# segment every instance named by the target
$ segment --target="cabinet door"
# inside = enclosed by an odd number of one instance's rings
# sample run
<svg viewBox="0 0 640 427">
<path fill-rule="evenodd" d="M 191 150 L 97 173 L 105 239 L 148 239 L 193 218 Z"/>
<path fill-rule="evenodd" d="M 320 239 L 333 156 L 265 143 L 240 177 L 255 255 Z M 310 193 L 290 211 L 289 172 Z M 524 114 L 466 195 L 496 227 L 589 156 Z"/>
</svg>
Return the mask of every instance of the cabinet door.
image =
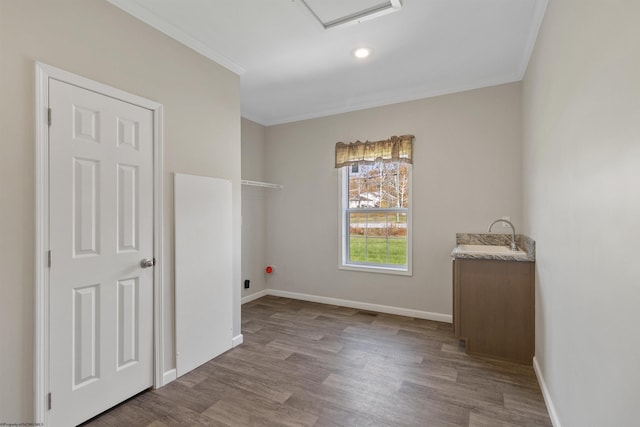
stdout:
<svg viewBox="0 0 640 427">
<path fill-rule="evenodd" d="M 533 263 L 512 261 L 472 260 L 456 260 L 455 281 L 458 287 L 458 327 L 456 335 L 466 340 L 466 351 L 471 354 L 485 355 L 524 363 L 531 364 L 534 350 L 534 336 Z"/>
</svg>

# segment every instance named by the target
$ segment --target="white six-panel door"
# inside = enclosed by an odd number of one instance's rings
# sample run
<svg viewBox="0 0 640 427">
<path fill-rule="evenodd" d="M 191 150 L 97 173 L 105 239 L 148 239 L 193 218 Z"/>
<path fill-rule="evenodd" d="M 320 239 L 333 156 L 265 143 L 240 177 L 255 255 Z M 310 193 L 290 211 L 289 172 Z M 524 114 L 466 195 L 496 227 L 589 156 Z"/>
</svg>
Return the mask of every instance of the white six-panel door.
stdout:
<svg viewBox="0 0 640 427">
<path fill-rule="evenodd" d="M 143 267 L 140 261 L 153 258 L 153 112 L 116 99 L 51 79 L 49 97 L 52 116 L 49 141 L 50 199 L 50 239 L 51 257 L 49 301 L 50 343 L 49 369 L 52 406 L 49 416 L 52 426 L 72 426 L 90 418 L 153 385 L 153 266 Z"/>
</svg>

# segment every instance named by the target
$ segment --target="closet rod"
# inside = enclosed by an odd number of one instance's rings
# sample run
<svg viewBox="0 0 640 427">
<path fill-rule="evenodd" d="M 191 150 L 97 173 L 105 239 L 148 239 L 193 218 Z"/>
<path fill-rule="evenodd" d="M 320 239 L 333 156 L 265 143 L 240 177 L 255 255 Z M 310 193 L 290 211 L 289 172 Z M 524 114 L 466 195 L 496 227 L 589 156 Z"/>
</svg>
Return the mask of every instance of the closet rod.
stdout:
<svg viewBox="0 0 640 427">
<path fill-rule="evenodd" d="M 241 184 L 244 185 L 266 188 L 283 189 L 283 185 L 264 182 L 247 180 L 241 180 Z"/>
</svg>

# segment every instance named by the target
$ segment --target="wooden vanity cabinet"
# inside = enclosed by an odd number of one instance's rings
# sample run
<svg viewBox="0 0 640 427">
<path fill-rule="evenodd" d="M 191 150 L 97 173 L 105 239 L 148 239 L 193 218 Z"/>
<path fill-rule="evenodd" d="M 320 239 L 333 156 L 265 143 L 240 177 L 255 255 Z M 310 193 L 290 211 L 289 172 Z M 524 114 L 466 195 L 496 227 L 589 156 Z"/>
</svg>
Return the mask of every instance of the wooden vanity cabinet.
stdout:
<svg viewBox="0 0 640 427">
<path fill-rule="evenodd" d="M 464 341 L 467 354 L 491 357 L 531 365 L 534 354 L 535 308 L 534 277 L 535 272 L 534 263 L 530 262 L 456 258 L 453 262 L 453 314 L 454 332 L 457 337 Z"/>
</svg>

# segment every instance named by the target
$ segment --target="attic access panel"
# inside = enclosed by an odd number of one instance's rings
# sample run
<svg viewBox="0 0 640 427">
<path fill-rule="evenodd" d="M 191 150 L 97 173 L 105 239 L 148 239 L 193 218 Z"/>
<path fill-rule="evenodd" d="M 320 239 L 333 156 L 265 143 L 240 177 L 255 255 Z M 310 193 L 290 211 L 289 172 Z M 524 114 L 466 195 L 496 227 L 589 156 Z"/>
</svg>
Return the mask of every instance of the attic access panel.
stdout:
<svg viewBox="0 0 640 427">
<path fill-rule="evenodd" d="M 301 0 L 302 3 L 311 13 L 325 29 L 329 29 L 348 24 L 353 24 L 372 19 L 397 11 L 402 7 L 401 0 L 351 0 L 347 1 L 341 0 Z"/>
</svg>

